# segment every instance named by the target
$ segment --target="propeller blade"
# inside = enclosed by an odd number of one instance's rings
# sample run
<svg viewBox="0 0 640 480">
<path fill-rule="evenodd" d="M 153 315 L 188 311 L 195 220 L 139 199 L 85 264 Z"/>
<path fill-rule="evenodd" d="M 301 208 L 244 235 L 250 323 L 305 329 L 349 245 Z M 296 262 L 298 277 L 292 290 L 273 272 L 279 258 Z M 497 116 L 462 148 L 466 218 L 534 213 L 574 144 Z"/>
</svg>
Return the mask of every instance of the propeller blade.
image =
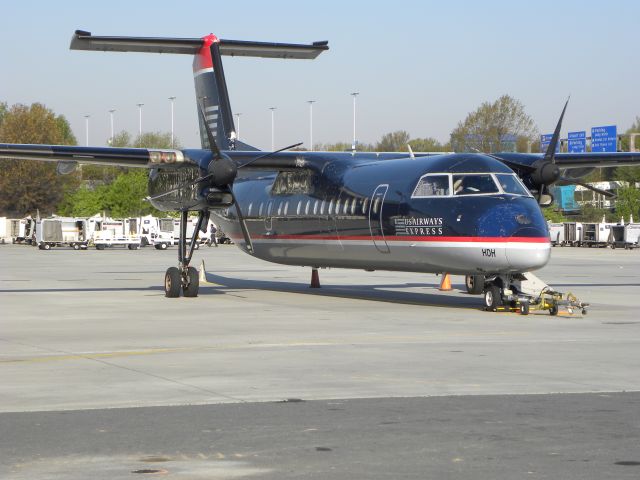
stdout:
<svg viewBox="0 0 640 480">
<path fill-rule="evenodd" d="M 556 149 L 560 138 L 560 134 L 563 118 L 570 99 L 570 96 L 566 102 L 563 109 L 560 117 L 557 124 L 553 135 L 544 157 L 545 160 L 555 163 L 555 159 Z"/>
<path fill-rule="evenodd" d="M 277 150 L 272 152 L 267 153 L 259 156 L 237 167 L 239 168 L 243 168 L 256 161 L 260 159 L 268 157 L 277 153 L 297 147 L 303 144 L 303 142 L 299 142 L 299 143 L 294 144 Z"/>
<path fill-rule="evenodd" d="M 597 188 L 585 183 L 569 178 L 562 177 L 558 180 L 564 184 L 573 184 L 578 185 L 582 187 L 609 198 L 615 198 L 618 196 L 611 192 Z"/>
<path fill-rule="evenodd" d="M 247 249 L 252 255 L 254 251 L 252 241 L 247 228 L 244 216 L 232 190 L 230 189 L 236 209 L 236 213 L 237 213 L 240 226 L 246 243 Z"/>
</svg>

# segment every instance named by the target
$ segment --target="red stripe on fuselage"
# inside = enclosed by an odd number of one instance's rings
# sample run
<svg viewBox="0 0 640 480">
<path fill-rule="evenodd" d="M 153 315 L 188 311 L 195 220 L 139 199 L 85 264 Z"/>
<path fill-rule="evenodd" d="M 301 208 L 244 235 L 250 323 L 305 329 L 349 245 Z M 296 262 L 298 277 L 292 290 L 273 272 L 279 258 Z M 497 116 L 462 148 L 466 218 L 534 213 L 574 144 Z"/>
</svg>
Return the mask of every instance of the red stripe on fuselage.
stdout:
<svg viewBox="0 0 640 480">
<path fill-rule="evenodd" d="M 193 64 L 193 72 L 195 73 L 201 70 L 208 68 L 213 68 L 213 64 L 210 49 L 211 45 L 220 41 L 214 34 L 210 34 L 202 38 L 203 42 L 202 46 L 194 57 Z"/>
</svg>

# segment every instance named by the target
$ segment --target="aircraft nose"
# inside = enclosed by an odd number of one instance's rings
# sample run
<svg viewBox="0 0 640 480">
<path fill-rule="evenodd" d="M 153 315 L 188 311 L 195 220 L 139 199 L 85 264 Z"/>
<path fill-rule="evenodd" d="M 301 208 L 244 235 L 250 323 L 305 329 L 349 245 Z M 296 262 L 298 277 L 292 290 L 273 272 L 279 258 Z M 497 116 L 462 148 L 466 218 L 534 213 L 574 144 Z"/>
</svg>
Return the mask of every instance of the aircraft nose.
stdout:
<svg viewBox="0 0 640 480">
<path fill-rule="evenodd" d="M 509 239 L 506 254 L 507 260 L 510 266 L 514 271 L 523 272 L 530 271 L 542 268 L 548 261 L 550 257 L 551 247 L 546 224 L 542 215 L 538 208 L 538 212 L 524 212 L 517 214 L 515 218 L 517 225 Z"/>
<path fill-rule="evenodd" d="M 546 222 L 534 198 L 512 198 L 496 204 L 479 219 L 480 236 L 499 236 L 505 240 L 504 250 L 506 265 L 509 270 L 516 272 L 526 272 L 541 268 L 548 262 L 550 255 L 550 244 Z"/>
</svg>

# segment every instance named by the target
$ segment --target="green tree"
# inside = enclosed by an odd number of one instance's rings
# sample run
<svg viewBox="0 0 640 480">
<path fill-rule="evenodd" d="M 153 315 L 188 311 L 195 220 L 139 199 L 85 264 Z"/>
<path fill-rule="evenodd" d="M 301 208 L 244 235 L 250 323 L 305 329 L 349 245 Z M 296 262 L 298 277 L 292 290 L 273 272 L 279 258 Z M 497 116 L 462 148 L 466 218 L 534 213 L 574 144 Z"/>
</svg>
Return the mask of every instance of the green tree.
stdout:
<svg viewBox="0 0 640 480">
<path fill-rule="evenodd" d="M 8 106 L 6 102 L 0 102 L 0 124 L 1 126 L 4 117 L 8 110 Z"/>
<path fill-rule="evenodd" d="M 376 145 L 375 150 L 379 152 L 387 152 L 408 151 L 407 144 L 409 143 L 410 137 L 409 133 L 400 129 L 399 131 L 391 132 L 384 135 Z"/>
<path fill-rule="evenodd" d="M 179 140 L 174 137 L 174 146 L 171 145 L 171 133 L 153 132 L 147 132 L 136 137 L 134 141 L 128 146 L 135 147 L 148 148 L 169 149 L 173 148 L 180 149 L 181 147 Z"/>
<path fill-rule="evenodd" d="M 78 188 L 78 174 L 59 176 L 56 172 L 56 165 L 48 162 L 36 162 L 21 160 L 0 160 L 0 213 L 11 216 L 22 216 L 28 213 L 35 214 L 36 210 L 48 213 L 54 211 L 66 192 Z M 0 142 L 11 143 L 74 145 L 76 140 L 64 116 L 58 116 L 51 110 L 38 102 L 29 106 L 17 104 L 7 108 L 6 103 L 0 108 L 2 119 L 0 126 Z"/>
<path fill-rule="evenodd" d="M 414 152 L 443 152 L 450 151 L 450 144 L 442 144 L 434 138 L 430 137 L 426 137 L 424 138 L 418 138 L 410 140 L 409 143 L 411 147 Z"/>
<path fill-rule="evenodd" d="M 619 217 L 624 217 L 627 222 L 630 218 L 632 215 L 635 222 L 640 219 L 640 190 L 633 187 L 625 187 L 617 190 L 616 213 Z"/>
<path fill-rule="evenodd" d="M 567 221 L 567 218 L 562 215 L 559 211 L 551 208 L 543 208 L 542 211 L 544 216 L 546 220 L 550 221 L 553 223 L 561 223 Z"/>
<path fill-rule="evenodd" d="M 337 142 L 335 143 L 328 143 L 324 144 L 322 143 L 318 143 L 314 145 L 314 151 L 327 151 L 344 152 L 352 150 L 352 144 L 345 142 Z M 358 144 L 357 149 L 358 152 L 367 151 L 374 151 L 373 147 L 369 144 Z"/>
<path fill-rule="evenodd" d="M 615 180 L 626 181 L 633 187 L 636 182 L 640 182 L 640 166 L 634 167 L 620 167 L 616 168 L 613 177 Z M 636 117 L 636 120 L 630 128 L 626 130 L 625 134 L 640 133 L 640 117 Z M 622 136 L 621 147 L 623 151 L 629 151 L 630 147 L 630 136 Z M 636 150 L 640 150 L 640 137 L 636 137 L 635 142 L 635 146 Z"/>
<path fill-rule="evenodd" d="M 147 195 L 147 183 L 148 173 L 147 169 L 92 166 L 83 166 L 84 179 L 93 179 L 75 192 L 70 192 L 65 198 L 61 211 L 64 215 L 81 216 L 87 216 L 102 212 L 116 218 L 159 213 L 149 203 L 143 200 Z M 129 133 L 124 130 L 115 135 L 112 143 L 112 147 L 153 148 L 171 148 L 171 133 L 148 132 L 133 139 Z M 180 142 L 174 138 L 174 148 L 180 148 Z"/>
<path fill-rule="evenodd" d="M 485 152 L 494 152 L 502 150 L 506 138 L 515 137 L 516 148 L 522 151 L 526 151 L 526 145 L 534 142 L 538 135 L 534 121 L 526 114 L 523 103 L 507 95 L 503 95 L 494 102 L 484 102 L 474 111 L 468 114 L 465 120 L 461 121 L 451 133 L 451 145 L 457 151 L 464 151 L 473 148 Z"/>
</svg>

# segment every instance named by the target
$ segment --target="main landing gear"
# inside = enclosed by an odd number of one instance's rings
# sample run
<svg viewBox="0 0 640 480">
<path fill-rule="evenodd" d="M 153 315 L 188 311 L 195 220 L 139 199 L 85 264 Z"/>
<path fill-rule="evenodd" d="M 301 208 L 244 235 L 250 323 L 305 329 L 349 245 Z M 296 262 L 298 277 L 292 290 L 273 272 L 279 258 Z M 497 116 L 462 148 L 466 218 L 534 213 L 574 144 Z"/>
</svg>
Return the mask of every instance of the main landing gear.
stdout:
<svg viewBox="0 0 640 480">
<path fill-rule="evenodd" d="M 196 248 L 198 235 L 201 230 L 206 229 L 209 217 L 209 211 L 199 211 L 197 224 L 187 246 L 187 233 L 188 211 L 182 211 L 180 214 L 180 235 L 178 243 L 178 255 L 179 267 L 169 267 L 165 274 L 165 280 L 164 284 L 166 297 L 173 298 L 179 297 L 182 290 L 184 297 L 197 297 L 199 288 L 199 276 L 196 268 L 189 266 L 193 253 Z"/>
</svg>

